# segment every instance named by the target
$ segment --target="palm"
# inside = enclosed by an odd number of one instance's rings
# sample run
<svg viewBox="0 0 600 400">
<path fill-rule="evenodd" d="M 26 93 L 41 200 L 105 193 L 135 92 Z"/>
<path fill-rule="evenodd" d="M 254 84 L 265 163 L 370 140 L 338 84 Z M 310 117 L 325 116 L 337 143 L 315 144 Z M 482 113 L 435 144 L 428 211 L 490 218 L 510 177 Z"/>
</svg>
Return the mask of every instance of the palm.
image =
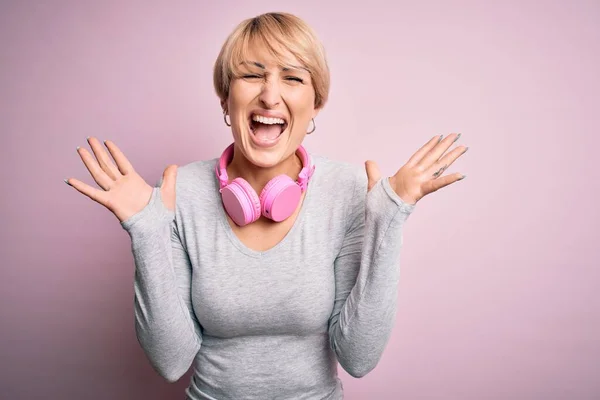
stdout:
<svg viewBox="0 0 600 400">
<path fill-rule="evenodd" d="M 137 172 L 133 172 L 122 177 L 116 180 L 104 198 L 105 206 L 114 213 L 117 218 L 122 222 L 126 220 L 144 207 L 148 202 L 151 196 L 152 188 Z"/>
<path fill-rule="evenodd" d="M 66 181 L 81 193 L 109 209 L 122 222 L 139 212 L 147 205 L 152 193 L 153 188 L 138 174 L 125 156 L 113 142 L 107 140 L 105 144 L 115 162 L 113 163 L 108 153 L 96 138 L 90 137 L 88 141 L 93 151 L 93 155 L 83 148 L 79 148 L 78 152 L 91 175 L 100 188 L 98 189 L 72 178 Z M 174 175 L 176 171 L 176 166 L 169 166 L 165 171 L 165 176 L 161 190 L 161 197 L 164 203 L 169 209 L 174 210 L 175 206 L 175 182 Z"/>
</svg>

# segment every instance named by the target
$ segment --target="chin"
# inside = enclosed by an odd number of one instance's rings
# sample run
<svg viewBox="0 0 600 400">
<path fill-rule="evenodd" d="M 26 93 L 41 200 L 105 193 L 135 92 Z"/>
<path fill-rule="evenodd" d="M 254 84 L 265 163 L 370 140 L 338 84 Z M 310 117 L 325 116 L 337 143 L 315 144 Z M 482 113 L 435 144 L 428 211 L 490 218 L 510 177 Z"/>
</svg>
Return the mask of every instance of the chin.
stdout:
<svg viewBox="0 0 600 400">
<path fill-rule="evenodd" d="M 286 132 L 283 132 L 279 137 L 274 145 L 266 146 L 256 145 L 251 136 L 248 139 L 248 144 L 245 148 L 245 152 L 248 159 L 253 164 L 262 168 L 269 168 L 277 166 L 280 163 L 286 158 L 289 147 L 289 141 Z"/>
<path fill-rule="evenodd" d="M 250 132 L 241 140 L 239 146 L 242 148 L 247 160 L 254 165 L 261 168 L 271 168 L 275 167 L 289 157 L 294 154 L 297 146 L 293 146 L 290 142 L 290 138 L 287 132 L 284 131 L 280 136 L 275 145 L 266 147 L 264 146 L 257 146 L 251 137 L 252 133 Z"/>
</svg>

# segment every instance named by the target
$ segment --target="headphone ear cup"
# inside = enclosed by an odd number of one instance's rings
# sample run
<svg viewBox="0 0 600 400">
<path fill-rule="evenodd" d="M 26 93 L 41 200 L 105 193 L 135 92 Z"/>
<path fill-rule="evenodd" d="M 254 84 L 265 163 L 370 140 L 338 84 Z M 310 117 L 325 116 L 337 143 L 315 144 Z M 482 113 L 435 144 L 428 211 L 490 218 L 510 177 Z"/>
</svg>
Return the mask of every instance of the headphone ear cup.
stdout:
<svg viewBox="0 0 600 400">
<path fill-rule="evenodd" d="M 274 221 L 279 222 L 284 220 L 291 216 L 298 206 L 301 196 L 301 188 L 288 175 L 279 175 L 271 180 L 263 189 L 260 196 L 260 202 L 262 206 L 262 215 Z"/>
<path fill-rule="evenodd" d="M 228 185 L 222 189 L 221 194 L 223 203 L 227 213 L 238 226 L 244 226 L 258 220 L 261 214 L 261 206 L 259 198 L 254 190 L 248 182 L 241 178 L 236 178 Z"/>
</svg>

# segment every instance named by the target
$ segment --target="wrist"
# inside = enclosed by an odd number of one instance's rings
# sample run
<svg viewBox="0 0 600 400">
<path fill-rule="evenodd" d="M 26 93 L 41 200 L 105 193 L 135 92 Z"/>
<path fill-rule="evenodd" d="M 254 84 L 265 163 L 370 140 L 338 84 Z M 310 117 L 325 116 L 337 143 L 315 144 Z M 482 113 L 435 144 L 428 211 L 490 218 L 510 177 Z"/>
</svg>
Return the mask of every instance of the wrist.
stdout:
<svg viewBox="0 0 600 400">
<path fill-rule="evenodd" d="M 416 199 L 408 194 L 400 188 L 398 186 L 397 181 L 395 176 L 392 176 L 388 178 L 390 186 L 392 189 L 401 200 L 406 203 L 410 205 L 414 205 L 417 203 L 418 199 Z"/>
</svg>

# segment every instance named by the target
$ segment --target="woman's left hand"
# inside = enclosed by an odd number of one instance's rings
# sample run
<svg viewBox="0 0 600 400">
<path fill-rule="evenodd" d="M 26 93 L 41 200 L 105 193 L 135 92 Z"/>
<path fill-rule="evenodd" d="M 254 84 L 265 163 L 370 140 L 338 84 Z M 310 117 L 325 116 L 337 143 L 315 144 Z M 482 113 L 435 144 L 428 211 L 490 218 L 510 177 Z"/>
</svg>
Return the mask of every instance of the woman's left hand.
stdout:
<svg viewBox="0 0 600 400">
<path fill-rule="evenodd" d="M 412 156 L 405 165 L 400 168 L 395 175 L 389 178 L 390 185 L 402 200 L 409 204 L 415 204 L 426 195 L 460 180 L 464 177 L 461 173 L 455 173 L 451 175 L 442 176 L 443 172 L 459 157 L 467 151 L 468 147 L 462 146 L 457 147 L 442 157 L 448 149 L 461 135 L 452 133 L 440 142 L 441 136 L 436 136 L 431 139 Z M 365 164 L 368 180 L 368 191 L 381 179 L 381 174 L 375 162 L 369 160 Z"/>
</svg>

